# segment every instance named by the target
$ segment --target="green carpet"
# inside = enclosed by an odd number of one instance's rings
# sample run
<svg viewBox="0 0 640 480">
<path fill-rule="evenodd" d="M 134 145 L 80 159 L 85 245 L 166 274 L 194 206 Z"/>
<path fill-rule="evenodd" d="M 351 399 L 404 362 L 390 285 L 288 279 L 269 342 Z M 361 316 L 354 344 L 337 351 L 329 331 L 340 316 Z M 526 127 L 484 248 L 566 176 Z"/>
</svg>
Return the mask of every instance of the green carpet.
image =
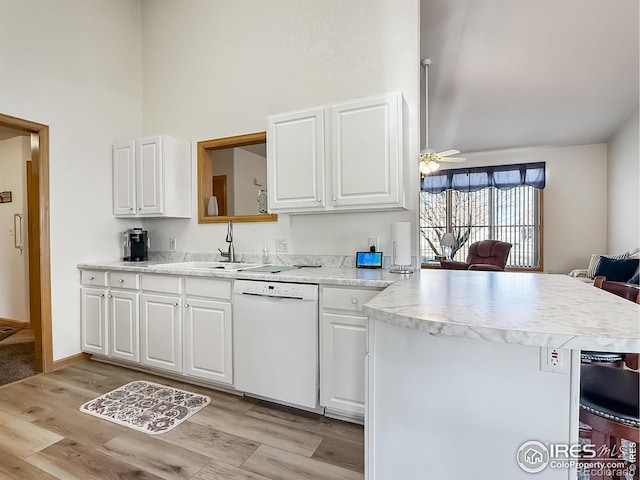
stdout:
<svg viewBox="0 0 640 480">
<path fill-rule="evenodd" d="M 35 363 L 35 342 L 26 342 L 22 343 L 0 345 L 0 385 L 4 385 L 36 374 L 37 373 L 34 367 Z"/>
</svg>

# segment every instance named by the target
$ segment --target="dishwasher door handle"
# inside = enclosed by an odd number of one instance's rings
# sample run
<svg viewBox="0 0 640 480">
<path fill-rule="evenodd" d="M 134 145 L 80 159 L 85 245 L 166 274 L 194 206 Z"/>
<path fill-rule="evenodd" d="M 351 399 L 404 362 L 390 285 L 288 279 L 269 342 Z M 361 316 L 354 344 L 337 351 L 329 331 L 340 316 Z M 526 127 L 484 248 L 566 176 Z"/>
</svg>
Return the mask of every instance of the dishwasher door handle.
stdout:
<svg viewBox="0 0 640 480">
<path fill-rule="evenodd" d="M 273 300 L 280 300 L 284 299 L 297 300 L 303 301 L 304 299 L 300 297 L 288 296 L 275 296 L 259 294 L 252 293 L 246 292 L 242 292 L 242 295 L 248 295 L 246 296 L 256 297 Z"/>
</svg>

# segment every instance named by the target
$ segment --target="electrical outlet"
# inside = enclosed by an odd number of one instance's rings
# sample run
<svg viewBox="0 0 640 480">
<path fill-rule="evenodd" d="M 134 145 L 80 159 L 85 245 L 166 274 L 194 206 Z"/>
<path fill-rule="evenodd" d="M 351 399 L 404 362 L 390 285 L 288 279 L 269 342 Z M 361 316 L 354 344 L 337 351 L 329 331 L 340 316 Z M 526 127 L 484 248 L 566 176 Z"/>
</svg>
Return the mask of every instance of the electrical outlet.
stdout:
<svg viewBox="0 0 640 480">
<path fill-rule="evenodd" d="M 288 252 L 288 240 L 285 238 L 279 238 L 281 239 L 276 239 L 276 252 L 284 253 Z"/>
<path fill-rule="evenodd" d="M 373 246 L 373 248 L 374 246 L 376 251 L 379 251 L 379 245 L 378 238 L 368 238 L 368 246 L 369 248 Z"/>
<path fill-rule="evenodd" d="M 569 372 L 570 354 L 569 350 L 550 347 L 540 347 L 540 369 L 543 371 L 568 374 Z"/>
<path fill-rule="evenodd" d="M 177 241 L 175 237 L 173 237 L 169 239 L 169 250 L 176 250 L 177 248 Z"/>
</svg>

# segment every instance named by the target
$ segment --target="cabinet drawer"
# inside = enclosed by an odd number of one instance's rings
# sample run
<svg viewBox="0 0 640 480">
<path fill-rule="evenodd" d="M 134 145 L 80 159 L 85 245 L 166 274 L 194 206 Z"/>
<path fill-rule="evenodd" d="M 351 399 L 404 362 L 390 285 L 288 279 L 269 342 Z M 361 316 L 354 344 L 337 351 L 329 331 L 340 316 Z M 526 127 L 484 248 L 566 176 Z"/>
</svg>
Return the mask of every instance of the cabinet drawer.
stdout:
<svg viewBox="0 0 640 480">
<path fill-rule="evenodd" d="M 81 283 L 84 285 L 101 286 L 105 287 L 108 285 L 107 280 L 107 272 L 99 271 L 81 270 Z"/>
<path fill-rule="evenodd" d="M 323 287 L 321 291 L 322 304 L 322 308 L 326 308 L 343 310 L 360 312 L 362 305 L 378 294 L 382 290 L 371 290 L 359 289 L 341 288 Z"/>
<path fill-rule="evenodd" d="M 192 296 L 210 297 L 228 300 L 231 300 L 231 282 L 226 280 L 208 279 L 190 277 L 186 277 L 186 294 Z"/>
<path fill-rule="evenodd" d="M 146 291 L 152 291 L 165 293 L 178 294 L 178 295 L 182 293 L 182 277 L 172 276 L 142 274 L 142 289 Z"/>
<path fill-rule="evenodd" d="M 114 288 L 133 289 L 139 289 L 139 274 L 135 273 L 119 272 L 111 272 L 110 276 L 109 285 Z"/>
</svg>

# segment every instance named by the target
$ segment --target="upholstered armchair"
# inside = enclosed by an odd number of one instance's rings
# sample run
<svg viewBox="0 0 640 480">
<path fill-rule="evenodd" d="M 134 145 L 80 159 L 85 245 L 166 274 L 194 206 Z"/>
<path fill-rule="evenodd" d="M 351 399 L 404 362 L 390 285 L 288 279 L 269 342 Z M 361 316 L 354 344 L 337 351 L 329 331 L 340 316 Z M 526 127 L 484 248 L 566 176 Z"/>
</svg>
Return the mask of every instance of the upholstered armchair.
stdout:
<svg viewBox="0 0 640 480">
<path fill-rule="evenodd" d="M 466 262 L 451 261 L 441 260 L 441 266 L 443 269 L 468 270 L 504 271 L 509 253 L 512 246 L 510 243 L 493 240 L 483 240 L 470 245 L 469 251 Z"/>
</svg>

